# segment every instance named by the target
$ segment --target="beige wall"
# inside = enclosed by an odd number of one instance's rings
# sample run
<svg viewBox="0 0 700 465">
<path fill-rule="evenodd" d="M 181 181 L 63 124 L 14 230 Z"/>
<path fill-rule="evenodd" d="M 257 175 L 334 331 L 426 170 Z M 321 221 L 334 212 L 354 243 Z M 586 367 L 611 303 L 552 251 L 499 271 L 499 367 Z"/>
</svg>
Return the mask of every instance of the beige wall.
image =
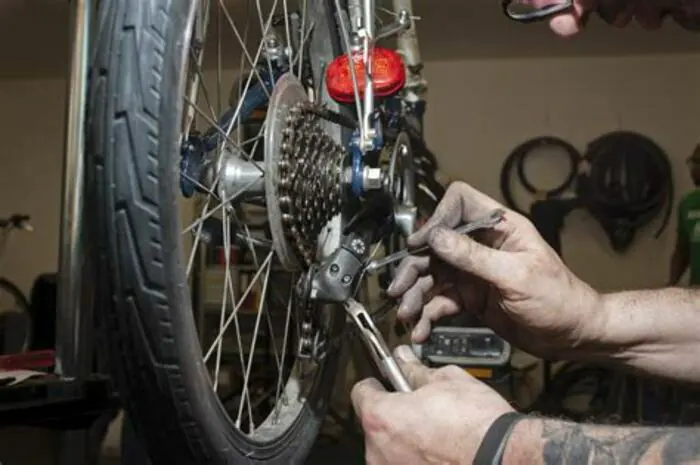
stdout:
<svg viewBox="0 0 700 465">
<path fill-rule="evenodd" d="M 461 178 L 498 197 L 498 173 L 504 157 L 517 144 L 531 137 L 549 133 L 565 138 L 582 150 L 585 143 L 606 131 L 623 128 L 637 130 L 655 139 L 673 158 L 678 192 L 689 188 L 683 161 L 697 141 L 700 124 L 700 94 L 696 91 L 700 76 L 700 56 L 676 56 L 671 57 L 641 56 L 618 58 L 600 58 L 456 61 L 427 63 L 426 72 L 430 84 L 427 135 L 430 144 L 439 156 L 443 169 L 454 178 Z M 0 216 L 21 210 L 33 216 L 37 232 L 15 236 L 0 271 L 28 290 L 36 274 L 56 269 L 57 255 L 64 89 L 62 80 L 6 81 L 0 84 L 2 163 L 0 170 Z M 621 257 L 613 253 L 596 223 L 585 214 L 576 214 L 568 220 L 564 242 L 565 258 L 575 271 L 600 289 L 662 285 L 665 280 L 672 235 L 668 232 L 659 240 L 652 240 L 650 231 L 640 233 L 631 252 Z M 557 166 L 534 167 L 533 175 L 558 176 Z"/>
<path fill-rule="evenodd" d="M 498 171 L 507 153 L 518 144 L 533 136 L 553 134 L 564 138 L 583 151 L 587 142 L 607 131 L 622 129 L 636 130 L 656 140 L 672 158 L 678 194 L 690 188 L 684 161 L 700 138 L 700 92 L 696 89 L 700 78 L 700 55 L 670 57 L 646 56 L 609 58 L 588 58 L 453 62 L 431 63 L 426 70 L 430 85 L 427 139 L 439 156 L 442 168 L 455 178 L 465 179 L 492 195 L 499 196 Z M 579 274 L 598 288 L 605 290 L 634 287 L 663 285 L 667 278 L 667 264 L 673 240 L 672 227 L 658 241 L 652 238 L 653 231 L 642 231 L 629 253 L 623 256 L 613 253 L 598 225 L 585 213 L 577 213 L 568 219 L 563 244 L 565 260 Z M 561 170 L 541 166 L 532 173 L 557 175 Z"/>
<path fill-rule="evenodd" d="M 12 80 L 0 82 L 0 137 L 2 148 L 0 152 L 0 217 L 16 212 L 32 215 L 33 233 L 15 233 L 0 265 L 0 275 L 6 276 L 28 292 L 36 275 L 43 272 L 56 270 L 57 265 L 60 206 L 61 176 L 63 164 L 63 132 L 65 83 L 61 80 L 23 81 Z"/>
</svg>

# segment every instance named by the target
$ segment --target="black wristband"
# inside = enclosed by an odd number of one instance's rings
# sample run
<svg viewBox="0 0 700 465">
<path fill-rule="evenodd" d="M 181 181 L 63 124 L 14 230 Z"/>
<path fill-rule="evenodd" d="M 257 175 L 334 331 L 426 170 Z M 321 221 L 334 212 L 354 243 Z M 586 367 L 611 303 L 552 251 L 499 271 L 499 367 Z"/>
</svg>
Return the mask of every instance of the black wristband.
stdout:
<svg viewBox="0 0 700 465">
<path fill-rule="evenodd" d="M 476 453 L 473 463 L 475 465 L 501 465 L 506 443 L 516 422 L 525 416 L 518 412 L 508 412 L 503 414 L 494 421 L 487 431 Z"/>
</svg>

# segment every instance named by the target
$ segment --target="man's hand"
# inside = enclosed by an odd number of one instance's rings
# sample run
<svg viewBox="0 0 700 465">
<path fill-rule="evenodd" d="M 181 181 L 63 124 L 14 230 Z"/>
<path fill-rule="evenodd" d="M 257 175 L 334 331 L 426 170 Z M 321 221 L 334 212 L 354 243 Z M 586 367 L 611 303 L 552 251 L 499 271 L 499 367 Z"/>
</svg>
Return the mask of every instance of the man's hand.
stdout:
<svg viewBox="0 0 700 465">
<path fill-rule="evenodd" d="M 365 456 L 367 465 L 413 465 L 446 463 L 464 465 L 471 464 L 475 454 L 486 432 L 495 419 L 505 413 L 513 410 L 507 402 L 490 388 L 454 365 L 438 369 L 429 369 L 419 362 L 408 347 L 402 345 L 394 352 L 398 362 L 414 389 L 412 393 L 387 393 L 376 379 L 368 379 L 357 383 L 352 390 L 352 401 L 363 428 L 365 436 Z"/>
<path fill-rule="evenodd" d="M 503 206 L 465 183 L 458 182 L 451 185 L 433 215 L 423 227 L 407 240 L 410 247 L 429 245 L 433 253 L 431 257 L 410 257 L 403 260 L 388 291 L 392 297 L 401 297 L 398 313 L 399 318 L 406 320 L 418 318 L 412 337 L 415 342 L 422 342 L 429 335 L 431 323 L 441 317 L 465 310 L 474 313 L 501 336 L 536 355 L 551 356 L 552 352 L 576 347 L 590 340 L 596 340 L 602 333 L 602 324 L 596 311 L 600 306 L 598 293 L 574 275 L 541 237 L 535 227 L 524 217 L 506 208 L 505 220 L 489 230 L 481 231 L 473 238 L 455 233 L 452 229 L 459 224 L 469 222 Z"/>
<path fill-rule="evenodd" d="M 601 18 L 609 24 L 619 27 L 626 27 L 634 18 L 644 29 L 655 29 L 660 27 L 666 14 L 670 14 L 682 27 L 692 29 L 697 21 L 699 5 L 696 0 L 685 1 L 671 0 L 574 0 L 574 6 L 573 11 L 556 16 L 550 20 L 550 26 L 555 33 L 562 36 L 571 36 L 581 31 L 585 25 L 588 17 L 592 13 L 598 13 Z M 562 0 L 522 0 L 523 3 L 539 8 L 564 1 Z"/>
<path fill-rule="evenodd" d="M 365 457 L 367 465 L 433 465 L 437 464 L 470 465 L 488 429 L 499 416 L 512 410 L 508 403 L 495 392 L 457 367 L 451 366 L 438 369 L 429 369 L 420 364 L 406 346 L 397 348 L 396 357 L 416 391 L 409 393 L 387 393 L 375 379 L 364 380 L 355 385 L 352 392 L 353 405 L 361 421 L 365 437 Z M 525 417 L 515 424 L 504 448 L 503 463 L 515 465 L 558 465 L 564 463 L 631 463 L 643 465 L 697 463 L 700 458 L 700 434 L 697 428 L 603 426 Z"/>
</svg>

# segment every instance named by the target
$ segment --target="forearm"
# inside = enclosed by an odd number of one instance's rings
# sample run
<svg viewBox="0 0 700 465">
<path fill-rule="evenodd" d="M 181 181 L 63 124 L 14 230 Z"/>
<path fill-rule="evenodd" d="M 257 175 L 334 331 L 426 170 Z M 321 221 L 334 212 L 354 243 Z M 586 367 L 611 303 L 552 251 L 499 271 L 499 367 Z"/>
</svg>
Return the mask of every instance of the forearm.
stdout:
<svg viewBox="0 0 700 465">
<path fill-rule="evenodd" d="M 636 465 L 667 465 L 700 463 L 700 430 L 693 428 L 603 426 L 580 424 L 548 419 L 527 418 L 516 424 L 506 446 L 502 463 L 506 465 L 548 465 L 571 464 Z"/>
<path fill-rule="evenodd" d="M 651 374 L 683 381 L 700 382 L 700 361 L 695 354 L 700 353 L 700 315 L 700 289 L 667 288 L 656 290 L 630 291 L 607 294 L 601 297 L 598 309 L 593 310 L 591 331 L 573 350 L 570 358 L 589 361 L 607 362 L 612 361 Z"/>
</svg>

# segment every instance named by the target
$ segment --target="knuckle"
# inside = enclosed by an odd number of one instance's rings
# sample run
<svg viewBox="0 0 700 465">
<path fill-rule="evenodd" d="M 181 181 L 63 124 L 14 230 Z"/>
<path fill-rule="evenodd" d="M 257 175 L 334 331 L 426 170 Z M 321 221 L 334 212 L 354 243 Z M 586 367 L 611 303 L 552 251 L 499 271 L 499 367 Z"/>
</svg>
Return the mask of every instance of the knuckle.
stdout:
<svg viewBox="0 0 700 465">
<path fill-rule="evenodd" d="M 431 321 L 435 321 L 441 317 L 445 312 L 445 303 L 438 301 L 432 301 L 427 305 L 425 306 L 423 312 L 426 317 Z"/>
<path fill-rule="evenodd" d="M 467 236 L 457 235 L 456 240 L 454 244 L 457 253 L 468 256 L 474 251 L 474 244 L 473 240 Z"/>
<path fill-rule="evenodd" d="M 411 320 L 417 316 L 420 312 L 420 306 L 415 303 L 417 302 L 406 299 L 402 299 L 400 303 L 397 311 L 397 315 L 400 319 L 405 320 Z"/>
<path fill-rule="evenodd" d="M 461 377 L 463 377 L 465 373 L 462 369 L 454 365 L 448 365 L 443 367 L 442 367 L 435 372 L 435 378 L 442 380 L 449 380 Z"/>
<path fill-rule="evenodd" d="M 399 265 L 396 272 L 396 277 L 402 276 L 413 276 L 413 274 L 417 274 L 421 267 L 420 266 L 421 264 L 418 257 L 408 257 L 403 259 Z"/>
<path fill-rule="evenodd" d="M 467 237 L 458 237 L 453 246 L 454 255 L 461 268 L 468 268 L 478 257 L 474 256 L 478 253 L 478 249 L 474 245 L 473 240 Z"/>
<path fill-rule="evenodd" d="M 458 194 L 462 194 L 468 191 L 470 187 L 466 182 L 459 180 L 455 181 L 452 181 L 448 186 L 446 193 L 448 196 L 451 192 L 452 195 Z"/>
</svg>

